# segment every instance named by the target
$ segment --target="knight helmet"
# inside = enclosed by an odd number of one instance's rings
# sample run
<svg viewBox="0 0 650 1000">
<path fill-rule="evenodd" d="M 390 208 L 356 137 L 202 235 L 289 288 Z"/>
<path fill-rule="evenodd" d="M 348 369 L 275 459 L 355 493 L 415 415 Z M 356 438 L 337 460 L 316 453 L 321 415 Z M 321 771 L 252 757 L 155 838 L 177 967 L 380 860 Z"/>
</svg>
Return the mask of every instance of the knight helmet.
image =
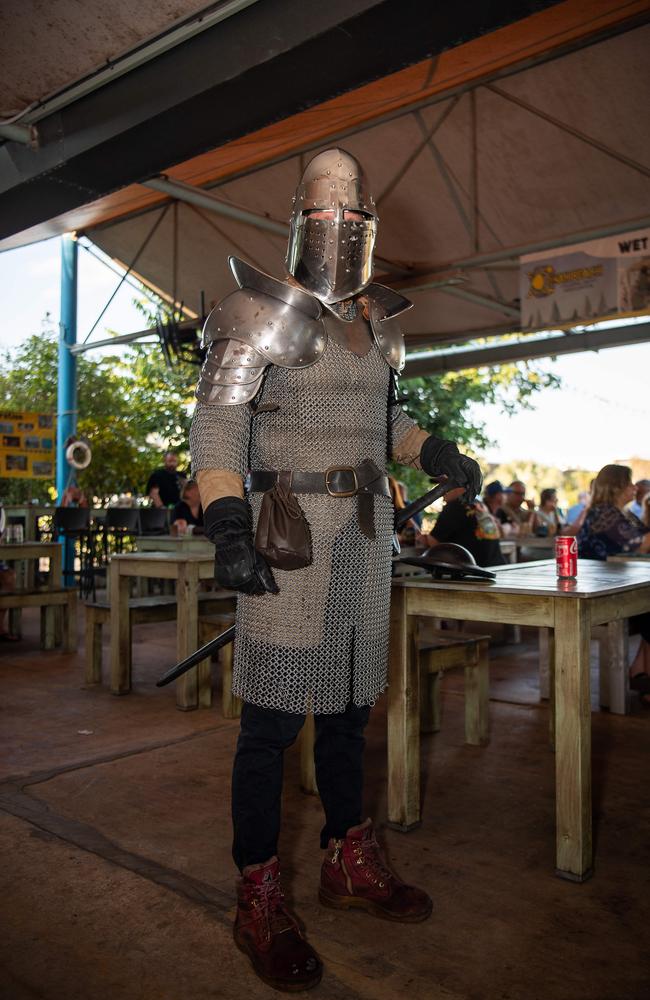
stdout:
<svg viewBox="0 0 650 1000">
<path fill-rule="evenodd" d="M 338 147 L 317 154 L 307 165 L 295 194 L 286 262 L 289 273 L 306 289 L 327 305 L 338 302 L 358 294 L 371 281 L 373 269 L 373 254 L 376 238 L 378 218 L 373 198 L 368 191 L 366 178 L 358 160 Z"/>
</svg>

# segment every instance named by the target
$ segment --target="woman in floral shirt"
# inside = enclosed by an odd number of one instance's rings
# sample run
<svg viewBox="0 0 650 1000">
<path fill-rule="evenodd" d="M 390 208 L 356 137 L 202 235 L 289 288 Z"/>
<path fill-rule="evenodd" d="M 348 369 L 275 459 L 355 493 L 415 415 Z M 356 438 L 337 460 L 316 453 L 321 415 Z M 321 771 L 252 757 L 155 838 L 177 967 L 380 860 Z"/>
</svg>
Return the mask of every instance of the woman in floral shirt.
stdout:
<svg viewBox="0 0 650 1000">
<path fill-rule="evenodd" d="M 604 560 L 610 555 L 622 553 L 650 553 L 650 525 L 644 523 L 632 514 L 624 512 L 624 506 L 634 498 L 635 491 L 629 467 L 611 464 L 601 469 L 594 483 L 591 503 L 577 537 L 579 558 Z M 640 633 L 642 637 L 640 647 L 630 668 L 630 688 L 638 692 L 645 707 L 650 708 L 650 612 L 630 619 L 630 628 Z"/>
</svg>

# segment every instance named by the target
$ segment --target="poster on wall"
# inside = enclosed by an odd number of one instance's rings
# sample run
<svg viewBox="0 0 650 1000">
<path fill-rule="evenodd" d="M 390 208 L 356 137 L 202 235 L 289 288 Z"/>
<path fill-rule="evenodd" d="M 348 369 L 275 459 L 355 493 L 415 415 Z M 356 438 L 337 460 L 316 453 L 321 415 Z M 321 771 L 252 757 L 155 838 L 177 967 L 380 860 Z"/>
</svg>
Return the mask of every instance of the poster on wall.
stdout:
<svg viewBox="0 0 650 1000">
<path fill-rule="evenodd" d="M 0 411 L 0 477 L 19 478 L 53 479 L 55 474 L 55 464 L 56 422 L 53 414 L 22 411 Z"/>
<path fill-rule="evenodd" d="M 520 292 L 522 329 L 537 329 L 597 320 L 623 314 L 642 314 L 650 311 L 650 229 L 606 238 L 520 257 Z"/>
</svg>

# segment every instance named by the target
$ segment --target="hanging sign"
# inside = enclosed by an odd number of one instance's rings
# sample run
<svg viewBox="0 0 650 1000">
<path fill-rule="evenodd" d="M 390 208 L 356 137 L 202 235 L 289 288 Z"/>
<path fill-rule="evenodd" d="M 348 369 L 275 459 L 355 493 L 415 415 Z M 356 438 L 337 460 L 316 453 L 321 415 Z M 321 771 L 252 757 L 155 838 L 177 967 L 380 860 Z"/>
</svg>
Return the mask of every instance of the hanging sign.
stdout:
<svg viewBox="0 0 650 1000">
<path fill-rule="evenodd" d="M 53 414 L 22 411 L 0 411 L 0 477 L 19 478 L 53 479 L 55 472 L 55 418 Z"/>
<path fill-rule="evenodd" d="M 538 329 L 570 324 L 576 322 L 594 322 L 603 318 L 623 314 L 645 313 L 650 311 L 650 230 L 644 230 L 520 257 L 520 292 L 522 329 Z"/>
</svg>

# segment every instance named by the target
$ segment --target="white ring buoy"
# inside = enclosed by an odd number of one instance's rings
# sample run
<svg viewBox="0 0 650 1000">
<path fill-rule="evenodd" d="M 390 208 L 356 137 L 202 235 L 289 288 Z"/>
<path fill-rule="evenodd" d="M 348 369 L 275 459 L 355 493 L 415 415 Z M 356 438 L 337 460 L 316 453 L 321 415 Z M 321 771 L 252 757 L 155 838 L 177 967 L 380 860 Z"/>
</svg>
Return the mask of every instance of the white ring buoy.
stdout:
<svg viewBox="0 0 650 1000">
<path fill-rule="evenodd" d="M 69 444 L 65 452 L 65 458 L 69 465 L 78 470 L 86 469 L 91 462 L 92 454 L 90 446 L 84 440 L 76 440 Z"/>
</svg>

